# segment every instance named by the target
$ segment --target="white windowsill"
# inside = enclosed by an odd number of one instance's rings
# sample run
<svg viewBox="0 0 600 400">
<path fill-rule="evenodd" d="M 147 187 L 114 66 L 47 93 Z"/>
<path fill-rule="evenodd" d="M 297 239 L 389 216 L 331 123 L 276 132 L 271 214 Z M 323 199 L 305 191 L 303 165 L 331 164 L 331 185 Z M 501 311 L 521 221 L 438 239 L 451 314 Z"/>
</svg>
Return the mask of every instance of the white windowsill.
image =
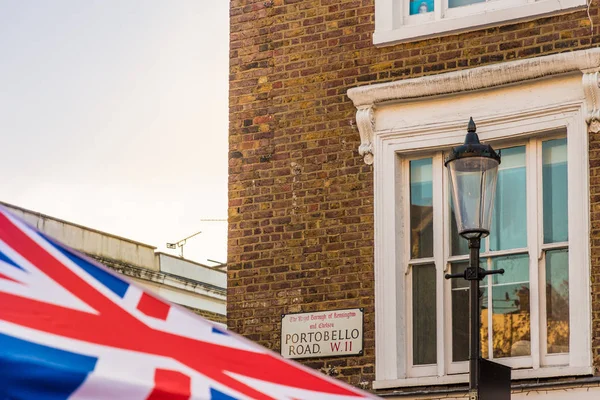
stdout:
<svg viewBox="0 0 600 400">
<path fill-rule="evenodd" d="M 440 377 L 426 377 L 373 381 L 373 389 L 387 389 L 405 387 L 442 385 L 467 383 L 469 379 L 469 374 L 457 374 L 455 375 L 448 375 Z M 572 376 L 592 375 L 594 372 L 594 367 L 577 367 L 562 366 L 558 367 L 548 367 L 535 370 L 531 369 L 520 369 L 512 371 L 512 380 Z"/>
<path fill-rule="evenodd" d="M 513 22 L 557 13 L 568 9 L 586 6 L 586 0 L 542 0 L 508 8 L 485 11 L 478 13 L 468 14 L 464 12 L 457 13 L 458 15 L 454 17 L 447 16 L 441 19 L 415 24 L 406 24 L 393 29 L 377 29 L 377 20 L 373 40 L 374 44 L 380 46 L 388 45 L 411 40 L 423 39 L 436 36 L 480 28 L 504 22 Z M 383 7 L 388 7 L 388 3 L 383 0 Z"/>
</svg>

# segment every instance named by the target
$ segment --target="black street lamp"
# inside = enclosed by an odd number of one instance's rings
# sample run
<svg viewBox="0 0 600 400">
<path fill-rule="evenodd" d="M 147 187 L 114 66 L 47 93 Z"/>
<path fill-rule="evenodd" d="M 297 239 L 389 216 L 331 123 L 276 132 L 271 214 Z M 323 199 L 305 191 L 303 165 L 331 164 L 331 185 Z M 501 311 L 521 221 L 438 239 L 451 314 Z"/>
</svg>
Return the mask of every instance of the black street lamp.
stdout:
<svg viewBox="0 0 600 400">
<path fill-rule="evenodd" d="M 470 256 L 469 267 L 461 274 L 445 274 L 446 279 L 455 278 L 463 278 L 470 281 L 470 331 L 469 364 L 470 373 L 469 380 L 469 399 L 475 399 L 479 397 L 480 363 L 480 322 L 479 283 L 486 275 L 495 274 L 503 274 L 505 270 L 485 270 L 479 266 L 480 239 L 488 236 L 491 223 L 500 157 L 490 145 L 481 144 L 477 135 L 475 123 L 471 117 L 468 126 L 468 132 L 463 145 L 454 148 L 444 163 L 448 169 L 452 187 L 452 193 L 458 231 L 461 236 L 469 241 Z"/>
</svg>

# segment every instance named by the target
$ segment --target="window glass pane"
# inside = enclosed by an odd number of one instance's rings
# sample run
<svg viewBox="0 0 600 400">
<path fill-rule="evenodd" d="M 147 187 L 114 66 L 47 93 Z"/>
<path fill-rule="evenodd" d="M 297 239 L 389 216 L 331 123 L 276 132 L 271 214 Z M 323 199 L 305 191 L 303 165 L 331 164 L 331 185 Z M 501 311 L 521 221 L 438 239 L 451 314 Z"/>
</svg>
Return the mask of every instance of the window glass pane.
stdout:
<svg viewBox="0 0 600 400">
<path fill-rule="evenodd" d="M 551 243 L 568 241 L 567 183 L 567 143 L 566 138 L 557 140 L 545 141 L 542 145 L 543 171 L 543 201 L 544 243 Z"/>
<path fill-rule="evenodd" d="M 409 8 L 410 6 L 409 13 L 410 15 L 421 14 L 431 12 L 434 10 L 434 0 L 410 0 L 410 3 Z"/>
<path fill-rule="evenodd" d="M 412 279 L 413 343 L 413 365 L 434 364 L 437 362 L 436 317 L 436 282 L 435 265 L 430 264 L 426 265 L 412 266 Z"/>
<path fill-rule="evenodd" d="M 530 355 L 530 312 L 529 259 L 527 254 L 493 258 L 491 265 L 491 269 L 505 269 L 504 275 L 492 275 L 492 283 L 491 287 L 492 293 L 493 354 L 494 358 L 521 356 Z"/>
<path fill-rule="evenodd" d="M 501 162 L 498 173 L 497 189 L 489 242 L 490 250 L 503 250 L 527 247 L 526 180 L 525 153 L 525 146 L 501 149 Z"/>
<path fill-rule="evenodd" d="M 469 352 L 469 317 L 470 313 L 469 308 L 469 281 L 459 278 L 455 278 L 451 280 L 452 322 L 452 361 L 455 362 L 468 360 Z M 487 290 L 484 288 L 487 283 L 487 277 L 480 284 L 480 289 L 483 295 L 480 299 L 480 303 L 482 306 L 482 327 L 481 331 L 482 343 L 482 353 L 487 357 Z M 463 273 L 468 266 L 468 261 L 452 263 L 451 268 L 451 273 Z"/>
<path fill-rule="evenodd" d="M 453 361 L 463 361 L 468 360 L 469 350 L 469 282 L 461 278 L 455 278 L 451 280 L 452 293 L 451 291 L 452 305 L 452 357 Z M 468 261 L 452 264 L 451 273 L 462 273 L 468 266 Z"/>
<path fill-rule="evenodd" d="M 432 177 L 432 158 L 423 159 L 410 161 L 410 193 L 411 257 L 414 258 L 433 257 L 433 201 L 432 194 L 433 190 Z"/>
<path fill-rule="evenodd" d="M 546 254 L 546 301 L 547 323 L 547 353 L 565 353 L 569 351 L 569 286 L 568 263 L 568 250 L 565 249 L 561 250 L 548 251 Z"/>
<path fill-rule="evenodd" d="M 448 3 L 448 7 L 451 8 L 459 7 L 473 4 L 487 1 L 485 0 L 449 0 Z"/>
<path fill-rule="evenodd" d="M 465 255 L 469 253 L 468 245 L 468 241 L 460 236 L 458 233 L 458 231 L 452 195 L 449 195 L 450 201 L 451 219 L 450 223 L 451 233 L 451 255 Z M 448 189 L 451 190 L 451 188 Z"/>
<path fill-rule="evenodd" d="M 490 358 L 489 357 L 489 323 L 488 321 L 489 311 L 488 287 L 487 282 L 481 286 L 481 292 L 480 302 L 481 308 L 481 328 L 480 332 L 481 340 L 481 356 L 486 359 Z"/>
</svg>

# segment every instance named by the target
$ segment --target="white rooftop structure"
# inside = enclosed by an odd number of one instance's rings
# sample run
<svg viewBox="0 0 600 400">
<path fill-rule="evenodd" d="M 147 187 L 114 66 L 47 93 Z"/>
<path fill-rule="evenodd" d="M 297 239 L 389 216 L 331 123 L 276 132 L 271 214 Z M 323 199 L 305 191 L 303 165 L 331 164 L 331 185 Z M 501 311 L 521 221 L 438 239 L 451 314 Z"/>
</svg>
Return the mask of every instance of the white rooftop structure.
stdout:
<svg viewBox="0 0 600 400">
<path fill-rule="evenodd" d="M 100 231 L 6 203 L 0 202 L 1 205 L 42 232 L 67 245 L 95 259 L 169 301 L 187 307 L 207 318 L 225 326 L 226 316 L 226 299 L 227 275 L 222 265 L 215 267 L 211 267 L 178 257 L 156 251 L 156 247 Z"/>
</svg>

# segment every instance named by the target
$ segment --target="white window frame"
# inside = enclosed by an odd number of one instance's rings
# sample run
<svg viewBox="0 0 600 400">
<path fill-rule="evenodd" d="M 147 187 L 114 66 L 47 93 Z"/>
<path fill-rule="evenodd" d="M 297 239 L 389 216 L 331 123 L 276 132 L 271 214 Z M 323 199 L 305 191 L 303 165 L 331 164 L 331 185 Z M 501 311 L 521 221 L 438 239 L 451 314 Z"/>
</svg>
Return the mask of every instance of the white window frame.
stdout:
<svg viewBox="0 0 600 400">
<path fill-rule="evenodd" d="M 568 354 L 546 354 L 546 329 L 545 290 L 540 290 L 545 284 L 545 250 L 569 247 L 569 242 L 543 244 L 543 218 L 539 211 L 542 206 L 541 181 L 541 142 L 549 140 L 565 138 L 564 132 L 549 131 L 506 142 L 488 142 L 496 149 L 505 147 L 526 146 L 527 184 L 527 241 L 530 246 L 520 249 L 513 249 L 485 253 L 485 238 L 482 242 L 481 258 L 495 257 L 505 254 L 519 254 L 528 255 L 529 261 L 531 341 L 531 355 L 496 359 L 493 360 L 515 368 L 533 368 L 538 369 L 542 366 L 560 366 L 569 364 Z M 436 208 L 443 210 L 437 214 L 440 221 L 433 221 L 443 225 L 442 242 L 434 256 L 438 270 L 437 279 L 449 272 L 450 262 L 468 261 L 469 255 L 454 256 L 450 254 L 451 245 L 450 241 L 451 229 L 448 177 L 446 169 L 441 164 L 441 158 L 437 152 L 434 156 L 433 164 L 434 188 L 439 187 L 438 191 L 443 191 L 443 196 L 439 197 L 434 196 L 434 213 Z M 448 374 L 468 373 L 468 361 L 453 362 L 451 353 L 452 345 L 451 281 L 443 280 L 443 292 L 436 295 L 445 297 L 440 307 L 446 304 L 446 309 L 443 315 L 446 334 L 444 341 L 446 360 L 441 359 L 437 362 L 445 362 Z M 415 377 L 433 375 L 438 372 L 429 367 L 422 366 L 414 367 L 409 364 L 408 375 Z M 411 289 L 407 289 L 407 311 L 408 321 L 412 319 L 410 297 Z M 412 359 L 411 354 L 412 344 L 410 328 L 407 342 L 408 362 Z M 403 169 L 408 169 L 408 161 L 415 158 L 411 156 L 402 161 Z M 431 153 L 419 154 L 417 159 L 429 157 Z M 411 255 L 404 252 L 406 256 L 407 266 Z M 493 349 L 490 345 L 488 349 L 490 358 Z M 410 287 L 411 281 L 409 277 L 406 284 Z M 406 189 L 406 182 L 402 186 Z M 492 319 L 490 313 L 487 318 Z"/>
<path fill-rule="evenodd" d="M 588 232 L 589 218 L 587 170 L 587 157 L 580 156 L 587 153 L 587 130 L 581 110 L 565 107 L 557 107 L 541 115 L 537 112 L 524 113 L 492 126 L 493 121 L 480 122 L 478 131 L 481 139 L 487 143 L 510 140 L 526 140 L 533 136 L 544 140 L 556 137 L 556 130 L 565 130 L 568 142 L 569 218 L 569 263 L 570 351 L 568 356 L 559 355 L 556 364 L 548 361 L 544 362 L 541 316 L 542 299 L 538 293 L 540 274 L 537 255 L 541 248 L 532 242 L 528 251 L 534 265 L 530 265 L 532 357 L 500 359 L 495 360 L 519 369 L 513 370 L 513 378 L 529 378 L 552 375 L 591 373 L 590 340 L 589 290 L 580 290 L 589 287 L 588 277 L 589 263 L 589 239 Z M 407 261 L 410 257 L 407 243 L 409 232 L 406 227 L 408 223 L 406 207 L 402 207 L 406 195 L 407 161 L 402 156 L 421 152 L 446 150 L 449 145 L 457 145 L 464 136 L 464 126 L 454 127 L 434 132 L 415 134 L 420 140 L 407 141 L 403 135 L 387 141 L 387 151 L 382 156 L 384 164 L 396 165 L 395 169 L 383 174 L 383 180 L 390 180 L 390 187 L 396 186 L 394 192 L 390 190 L 383 201 L 394 203 L 391 207 L 382 207 L 387 210 L 396 210 L 395 222 L 384 223 L 383 230 L 397 233 L 387 236 L 385 247 L 394 247 L 399 261 L 390 269 L 402 272 L 392 280 L 396 285 L 383 297 L 396 298 L 399 320 L 411 321 L 410 278 Z M 446 311 L 450 306 L 450 282 L 444 279 L 449 243 L 445 242 L 441 251 L 434 251 L 437 281 L 437 366 L 411 366 L 412 358 L 411 328 L 408 323 L 398 324 L 395 335 L 385 335 L 389 344 L 395 336 L 399 338 L 398 353 L 405 353 L 397 358 L 395 369 L 405 379 L 393 379 L 391 386 L 431 385 L 437 383 L 452 383 L 466 380 L 468 362 L 452 363 L 450 359 L 451 340 L 450 336 L 451 324 Z M 434 187 L 434 202 L 439 204 L 434 209 L 434 230 L 445 229 L 444 241 L 448 240 L 449 218 L 444 217 L 441 189 L 447 187 L 446 171 L 435 167 L 433 174 L 441 174 L 442 187 Z M 528 199 L 529 235 L 539 236 L 537 212 L 531 212 L 538 207 L 539 196 Z M 439 164 L 441 156 L 438 152 L 433 158 Z M 529 168 L 528 174 L 537 173 L 535 168 Z M 382 383 L 378 387 L 389 387 L 390 382 Z M 391 198 L 390 192 L 396 194 L 397 199 Z M 395 235 L 399 240 L 392 244 Z M 579 270 L 578 265 L 588 266 Z M 527 157 L 533 157 L 530 151 Z"/>
<path fill-rule="evenodd" d="M 425 14 L 409 15 L 409 0 L 375 0 L 375 31 L 373 37 L 374 45 L 387 45 L 416 39 L 420 39 L 484 27 L 504 22 L 524 20 L 536 17 L 558 13 L 573 8 L 587 6 L 586 0 L 489 0 L 485 2 L 453 8 L 448 8 L 448 0 L 434 0 L 434 11 Z"/>
<path fill-rule="evenodd" d="M 355 88 L 347 92 L 357 108 L 357 126 L 361 135 L 361 144 L 358 150 L 367 164 L 374 163 L 375 251 L 375 333 L 376 359 L 374 389 L 468 382 L 468 375 L 448 364 L 447 345 L 440 339 L 449 337 L 448 324 L 438 324 L 436 376 L 412 377 L 409 367 L 406 267 L 403 244 L 406 240 L 405 217 L 401 205 L 404 201 L 402 155 L 433 153 L 463 143 L 469 115 L 476 120 L 481 141 L 495 143 L 514 141 L 549 132 L 565 132 L 568 143 L 569 214 L 570 344 L 568 360 L 557 365 L 546 365 L 534 360 L 531 367 L 512 371 L 513 380 L 573 375 L 588 375 L 593 373 L 591 338 L 590 241 L 588 123 L 590 129 L 598 129 L 590 119 L 599 114 L 600 82 L 600 71 L 600 49 L 590 49 L 442 74 Z M 438 296 L 436 313 L 438 322 L 444 319 L 445 296 Z M 438 271 L 437 285 L 444 285 L 443 271 Z"/>
</svg>

